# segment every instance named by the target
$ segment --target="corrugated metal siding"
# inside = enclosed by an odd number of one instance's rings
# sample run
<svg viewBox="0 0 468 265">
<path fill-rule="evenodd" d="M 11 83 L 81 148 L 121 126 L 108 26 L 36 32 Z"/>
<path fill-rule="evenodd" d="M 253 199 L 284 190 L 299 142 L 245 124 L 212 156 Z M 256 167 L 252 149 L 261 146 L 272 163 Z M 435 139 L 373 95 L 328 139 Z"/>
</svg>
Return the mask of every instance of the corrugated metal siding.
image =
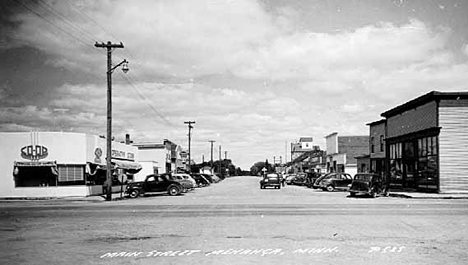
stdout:
<svg viewBox="0 0 468 265">
<path fill-rule="evenodd" d="M 439 126 L 442 127 L 439 137 L 440 175 L 440 191 L 445 192 L 468 191 L 468 107 L 444 107 L 439 109 Z"/>
</svg>

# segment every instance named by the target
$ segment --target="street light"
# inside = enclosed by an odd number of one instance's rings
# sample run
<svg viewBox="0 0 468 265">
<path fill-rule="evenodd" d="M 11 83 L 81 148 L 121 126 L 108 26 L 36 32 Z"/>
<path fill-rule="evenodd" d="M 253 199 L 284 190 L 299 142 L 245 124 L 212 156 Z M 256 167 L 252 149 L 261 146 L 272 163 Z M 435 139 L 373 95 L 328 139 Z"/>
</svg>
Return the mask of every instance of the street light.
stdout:
<svg viewBox="0 0 468 265">
<path fill-rule="evenodd" d="M 124 48 L 123 43 L 117 44 L 113 44 L 109 41 L 106 43 L 96 43 L 95 47 L 107 49 L 107 82 L 108 86 L 107 91 L 107 135 L 106 140 L 107 144 L 106 151 L 106 180 L 107 184 L 105 185 L 106 189 L 106 201 L 112 201 L 112 166 L 111 162 L 112 152 L 112 78 L 112 74 L 114 70 L 118 67 L 122 65 L 122 71 L 126 74 L 129 70 L 128 65 L 128 61 L 124 59 L 123 61 L 113 67 L 112 66 L 112 49 L 117 48 Z"/>
</svg>

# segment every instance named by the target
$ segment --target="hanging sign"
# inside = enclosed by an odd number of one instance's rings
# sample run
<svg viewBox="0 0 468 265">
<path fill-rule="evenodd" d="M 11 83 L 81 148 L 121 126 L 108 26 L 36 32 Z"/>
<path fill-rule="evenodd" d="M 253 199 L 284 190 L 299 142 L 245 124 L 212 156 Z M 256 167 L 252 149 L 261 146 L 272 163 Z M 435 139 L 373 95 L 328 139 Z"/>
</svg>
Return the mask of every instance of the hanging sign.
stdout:
<svg viewBox="0 0 468 265">
<path fill-rule="evenodd" d="M 21 149 L 21 157 L 25 159 L 34 160 L 38 160 L 46 158 L 48 155 L 48 150 L 46 147 L 39 145 L 28 145 L 30 146 L 26 146 Z"/>
</svg>

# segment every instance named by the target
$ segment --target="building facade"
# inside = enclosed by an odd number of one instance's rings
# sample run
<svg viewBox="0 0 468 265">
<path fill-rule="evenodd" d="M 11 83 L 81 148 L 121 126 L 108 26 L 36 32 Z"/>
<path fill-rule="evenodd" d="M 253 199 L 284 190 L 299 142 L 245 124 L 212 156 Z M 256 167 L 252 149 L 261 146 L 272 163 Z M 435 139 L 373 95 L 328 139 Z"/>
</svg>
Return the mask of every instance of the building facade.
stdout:
<svg viewBox="0 0 468 265">
<path fill-rule="evenodd" d="M 138 152 L 139 162 L 142 166 L 142 170 L 135 175 L 135 181 L 141 181 L 145 179 L 147 175 L 154 174 L 158 174 L 169 173 L 175 171 L 177 162 L 177 145 L 169 140 L 165 139 L 160 142 L 136 143 L 132 145 L 138 148 Z"/>
<path fill-rule="evenodd" d="M 386 119 L 381 120 L 366 124 L 369 126 L 369 150 L 370 160 L 369 171 L 383 176 L 385 175 L 386 167 L 385 160 L 386 162 L 386 148 L 385 144 L 386 134 Z"/>
<path fill-rule="evenodd" d="M 368 153 L 369 147 L 369 136 L 338 136 L 337 131 L 325 137 L 326 141 L 326 151 L 327 157 L 326 162 L 327 172 L 345 172 L 349 174 L 353 175 L 357 173 L 357 162 L 356 157 L 363 155 Z"/>
<path fill-rule="evenodd" d="M 387 129 L 386 149 L 387 173 L 390 178 L 391 185 L 411 190 L 413 189 L 437 192 L 468 192 L 468 92 L 443 92 L 433 91 L 380 114 L 386 118 Z"/>
<path fill-rule="evenodd" d="M 101 137 L 82 133 L 56 132 L 1 132 L 0 137 L 0 166 L 1 174 L 0 197 L 27 197 L 31 198 L 40 197 L 85 196 L 103 194 L 102 186 L 106 178 L 106 139 Z M 122 187 L 117 184 L 131 180 L 133 175 L 141 169 L 141 165 L 137 164 L 138 156 L 137 148 L 128 144 L 112 141 L 112 149 L 113 181 L 114 189 L 119 191 Z"/>
</svg>

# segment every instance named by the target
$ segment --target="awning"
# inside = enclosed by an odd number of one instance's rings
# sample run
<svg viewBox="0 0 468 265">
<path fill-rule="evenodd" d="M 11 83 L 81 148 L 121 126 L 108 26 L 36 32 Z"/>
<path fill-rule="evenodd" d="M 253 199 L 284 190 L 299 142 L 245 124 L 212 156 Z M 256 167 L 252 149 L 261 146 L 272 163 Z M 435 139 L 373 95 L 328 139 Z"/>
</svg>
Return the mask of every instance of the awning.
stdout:
<svg viewBox="0 0 468 265">
<path fill-rule="evenodd" d="M 142 168 L 141 164 L 140 164 L 136 162 L 127 161 L 119 160 L 112 159 L 112 164 L 113 164 L 115 169 L 119 169 L 118 168 L 127 170 L 130 173 L 134 174 L 140 171 Z"/>
<path fill-rule="evenodd" d="M 14 161 L 14 166 L 13 175 L 16 176 L 20 173 L 20 168 L 31 167 L 48 167 L 50 168 L 53 175 L 58 176 L 58 172 L 57 165 L 56 161 L 29 161 L 25 162 L 21 161 Z"/>
</svg>

